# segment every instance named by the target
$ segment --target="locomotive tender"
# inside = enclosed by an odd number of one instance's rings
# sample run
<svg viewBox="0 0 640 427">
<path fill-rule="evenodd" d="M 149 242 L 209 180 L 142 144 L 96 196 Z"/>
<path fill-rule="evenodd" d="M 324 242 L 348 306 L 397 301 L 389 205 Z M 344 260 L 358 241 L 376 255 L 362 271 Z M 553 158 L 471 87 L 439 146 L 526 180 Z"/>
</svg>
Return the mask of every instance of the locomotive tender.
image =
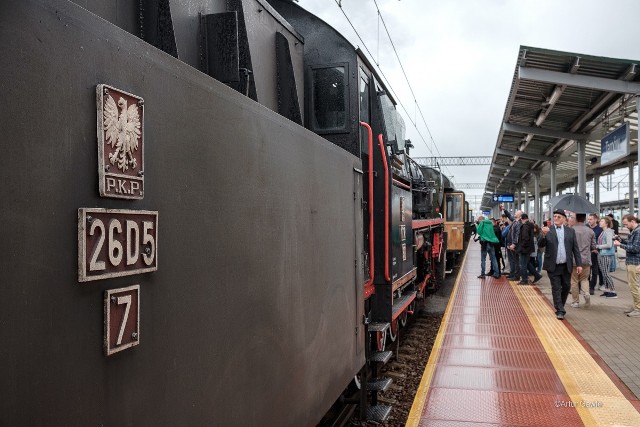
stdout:
<svg viewBox="0 0 640 427">
<path fill-rule="evenodd" d="M 445 235 L 439 172 L 418 167 L 408 156 L 402 122 L 390 94 L 363 54 L 331 27 L 288 0 L 142 0 L 130 3 L 111 0 L 27 0 L 0 4 L 2 115 L 3 153 L 0 157 L 1 197 L 0 276 L 5 299 L 0 315 L 0 363 L 4 368 L 0 389 L 0 425 L 308 425 L 316 424 L 336 401 L 359 402 L 374 417 L 387 415 L 389 409 L 376 404 L 376 391 L 389 384 L 369 380 L 377 364 L 391 356 L 383 350 L 387 334 L 393 339 L 418 299 L 437 289 L 445 271 Z M 110 140 L 112 147 L 129 147 L 127 155 L 103 152 Z M 106 142 L 95 136 L 110 126 L 116 130 Z"/>
</svg>

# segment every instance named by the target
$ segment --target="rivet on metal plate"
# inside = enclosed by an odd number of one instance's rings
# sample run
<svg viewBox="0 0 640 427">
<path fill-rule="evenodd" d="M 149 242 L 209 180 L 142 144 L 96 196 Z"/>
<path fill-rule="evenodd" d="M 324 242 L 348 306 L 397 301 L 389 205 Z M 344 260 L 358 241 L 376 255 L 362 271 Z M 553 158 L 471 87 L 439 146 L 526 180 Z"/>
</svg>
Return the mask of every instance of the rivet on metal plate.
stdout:
<svg viewBox="0 0 640 427">
<path fill-rule="evenodd" d="M 89 224 L 91 224 L 93 222 L 94 218 L 91 216 L 87 216 L 86 219 Z"/>
</svg>

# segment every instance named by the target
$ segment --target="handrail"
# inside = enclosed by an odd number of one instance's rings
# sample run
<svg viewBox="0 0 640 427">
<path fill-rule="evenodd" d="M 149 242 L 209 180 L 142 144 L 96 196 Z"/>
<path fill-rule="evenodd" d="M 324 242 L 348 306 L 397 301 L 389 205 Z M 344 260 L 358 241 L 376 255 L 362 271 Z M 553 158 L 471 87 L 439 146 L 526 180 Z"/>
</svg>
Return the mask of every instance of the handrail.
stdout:
<svg viewBox="0 0 640 427">
<path fill-rule="evenodd" d="M 401 188 L 403 188 L 409 191 L 411 191 L 411 187 L 410 186 L 405 184 L 398 180 L 394 179 L 393 180 L 393 184 Z"/>
<path fill-rule="evenodd" d="M 384 183 L 385 187 L 384 197 L 385 209 L 384 225 L 385 229 L 385 249 L 384 270 L 385 280 L 390 281 L 389 266 L 389 174 L 388 165 L 384 148 L 383 136 L 379 133 L 378 138 L 378 142 L 380 149 L 383 164 L 385 181 Z"/>
<path fill-rule="evenodd" d="M 368 151 L 369 155 L 368 164 L 368 176 L 369 180 L 368 185 L 368 198 L 369 220 L 369 279 L 365 284 L 366 287 L 372 284 L 374 280 L 374 215 L 373 217 L 374 211 L 373 207 L 374 203 L 373 190 L 374 186 L 373 185 L 373 141 L 372 130 L 369 124 L 361 121 L 360 125 L 366 128 L 368 133 Z"/>
</svg>

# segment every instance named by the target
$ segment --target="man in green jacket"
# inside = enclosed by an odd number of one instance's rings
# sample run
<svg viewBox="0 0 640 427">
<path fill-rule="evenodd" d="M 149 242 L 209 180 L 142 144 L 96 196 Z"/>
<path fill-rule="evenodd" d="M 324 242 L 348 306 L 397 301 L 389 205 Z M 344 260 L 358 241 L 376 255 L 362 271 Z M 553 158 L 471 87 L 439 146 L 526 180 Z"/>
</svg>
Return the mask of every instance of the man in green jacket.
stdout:
<svg viewBox="0 0 640 427">
<path fill-rule="evenodd" d="M 481 246 L 481 273 L 478 278 L 485 278 L 486 257 L 488 252 L 490 257 L 492 269 L 491 269 L 494 273 L 494 278 L 500 278 L 499 270 L 500 271 L 498 266 L 493 243 L 498 243 L 499 241 L 495 234 L 492 221 L 481 215 L 477 220 L 477 233 Z"/>
</svg>

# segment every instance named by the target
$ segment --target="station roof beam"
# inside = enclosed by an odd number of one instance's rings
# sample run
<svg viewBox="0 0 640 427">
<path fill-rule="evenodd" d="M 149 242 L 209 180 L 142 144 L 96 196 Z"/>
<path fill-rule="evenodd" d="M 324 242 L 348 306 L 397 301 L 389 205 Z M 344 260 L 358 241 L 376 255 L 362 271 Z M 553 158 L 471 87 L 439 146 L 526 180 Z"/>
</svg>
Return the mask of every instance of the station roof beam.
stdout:
<svg viewBox="0 0 640 427">
<path fill-rule="evenodd" d="M 633 93 L 640 94 L 640 83 L 630 82 L 622 80 L 613 80 L 609 78 L 604 78 L 586 75 L 578 75 L 529 67 L 520 66 L 518 76 L 520 79 L 560 85 L 565 85 L 582 88 L 592 89 L 600 91 L 619 93 Z M 631 64 L 635 67 L 636 64 Z"/>
</svg>

